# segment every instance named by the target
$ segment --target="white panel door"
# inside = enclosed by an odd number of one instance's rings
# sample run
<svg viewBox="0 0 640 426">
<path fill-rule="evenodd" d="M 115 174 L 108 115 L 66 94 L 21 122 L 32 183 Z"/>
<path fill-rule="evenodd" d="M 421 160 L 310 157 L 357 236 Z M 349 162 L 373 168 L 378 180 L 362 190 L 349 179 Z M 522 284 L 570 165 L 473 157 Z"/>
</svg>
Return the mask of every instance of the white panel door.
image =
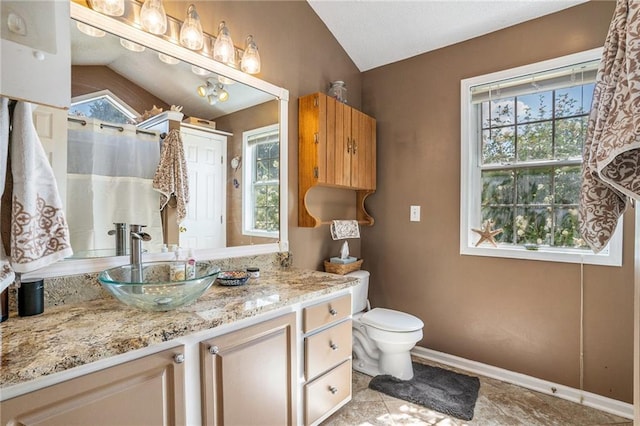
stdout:
<svg viewBox="0 0 640 426">
<path fill-rule="evenodd" d="M 34 126 L 52 167 L 56 180 L 60 197 L 63 204 L 63 208 L 66 212 L 67 201 L 66 199 L 67 187 L 67 111 L 63 109 L 49 107 L 42 105 L 37 105 L 33 111 L 33 118 Z"/>
<path fill-rule="evenodd" d="M 226 148 L 227 140 L 226 136 L 182 126 L 181 131 L 187 165 L 189 182 L 190 201 L 187 207 L 187 216 L 181 225 L 181 231 L 179 235 L 179 245 L 183 248 L 221 248 L 226 246 Z"/>
</svg>

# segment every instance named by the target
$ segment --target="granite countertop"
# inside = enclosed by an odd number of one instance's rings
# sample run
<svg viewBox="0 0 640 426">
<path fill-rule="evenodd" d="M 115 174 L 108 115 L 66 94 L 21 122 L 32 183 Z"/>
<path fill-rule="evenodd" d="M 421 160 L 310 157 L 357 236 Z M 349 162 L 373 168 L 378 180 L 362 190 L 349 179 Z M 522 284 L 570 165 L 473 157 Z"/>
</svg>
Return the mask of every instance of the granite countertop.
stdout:
<svg viewBox="0 0 640 426">
<path fill-rule="evenodd" d="M 0 361 L 0 388 L 11 386 L 103 359 L 258 315 L 263 313 L 311 300 L 350 287 L 356 282 L 354 278 L 309 270 L 287 269 L 263 271 L 259 278 L 251 278 L 246 285 L 238 287 L 223 287 L 215 284 L 193 304 L 167 312 L 146 312 L 129 307 L 110 297 L 84 302 L 46 308 L 43 314 L 29 317 L 20 317 L 15 314 L 0 325 L 1 344 Z"/>
</svg>

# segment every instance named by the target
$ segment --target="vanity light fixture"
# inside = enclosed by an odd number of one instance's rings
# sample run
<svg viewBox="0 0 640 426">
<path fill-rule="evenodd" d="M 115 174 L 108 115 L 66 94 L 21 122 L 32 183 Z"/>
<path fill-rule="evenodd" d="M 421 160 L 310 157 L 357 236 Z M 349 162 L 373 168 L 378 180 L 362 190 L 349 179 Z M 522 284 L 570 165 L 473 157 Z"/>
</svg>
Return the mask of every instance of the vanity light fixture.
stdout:
<svg viewBox="0 0 640 426">
<path fill-rule="evenodd" d="M 100 37 L 104 37 L 106 34 L 106 32 L 78 21 L 76 24 L 78 30 L 87 35 L 98 38 Z"/>
<path fill-rule="evenodd" d="M 165 33 L 167 28 L 167 17 L 161 0 L 145 0 L 140 12 L 140 20 L 143 28 L 152 34 L 161 35 Z"/>
<path fill-rule="evenodd" d="M 89 0 L 92 9 L 103 14 L 113 16 L 123 16 L 125 8 L 124 0 Z"/>
<path fill-rule="evenodd" d="M 122 38 L 120 38 L 120 44 L 125 48 L 128 50 L 135 52 L 141 52 L 145 50 L 145 46 L 138 44 L 126 39 Z"/>
<path fill-rule="evenodd" d="M 220 62 L 227 64 L 233 63 L 235 66 L 235 48 L 228 28 L 226 25 L 225 21 L 220 21 L 218 33 L 215 41 L 213 51 L 213 59 Z"/>
<path fill-rule="evenodd" d="M 163 62 L 170 65 L 174 65 L 179 63 L 180 61 L 177 59 L 171 56 L 166 55 L 162 53 L 158 53 L 158 58 Z"/>
<path fill-rule="evenodd" d="M 204 42 L 202 27 L 200 21 L 200 19 L 194 4 L 190 4 L 187 10 L 187 15 L 185 20 L 182 24 L 180 32 L 180 44 L 192 50 L 198 50 L 202 49 Z"/>
<path fill-rule="evenodd" d="M 260 72 L 261 64 L 260 57 L 257 46 L 251 34 L 246 39 L 245 49 L 241 61 L 241 70 L 249 74 L 256 74 Z"/>
</svg>

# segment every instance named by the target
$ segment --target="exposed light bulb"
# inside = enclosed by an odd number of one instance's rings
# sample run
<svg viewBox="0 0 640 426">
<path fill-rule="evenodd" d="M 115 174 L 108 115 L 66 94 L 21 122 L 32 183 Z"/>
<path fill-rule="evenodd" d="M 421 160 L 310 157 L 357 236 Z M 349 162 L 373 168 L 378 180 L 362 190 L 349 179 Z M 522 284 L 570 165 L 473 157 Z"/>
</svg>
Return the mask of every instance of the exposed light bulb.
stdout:
<svg viewBox="0 0 640 426">
<path fill-rule="evenodd" d="M 106 35 L 105 31 L 96 28 L 88 25 L 81 22 L 77 22 L 76 25 L 79 31 L 83 33 L 92 37 L 103 37 Z"/>
<path fill-rule="evenodd" d="M 235 63 L 235 48 L 229 31 L 224 20 L 219 25 L 219 30 L 214 44 L 213 53 L 213 59 L 226 64 Z"/>
<path fill-rule="evenodd" d="M 198 95 L 202 97 L 204 97 L 208 95 L 210 91 L 210 83 L 208 82 L 207 81 L 206 85 L 202 85 L 198 86 L 197 90 L 196 90 Z"/>
<path fill-rule="evenodd" d="M 125 48 L 131 51 L 136 52 L 141 52 L 145 50 L 145 46 L 135 43 L 126 39 L 121 38 L 120 40 L 120 44 Z"/>
<path fill-rule="evenodd" d="M 204 42 L 202 28 L 199 16 L 194 5 L 190 4 L 187 10 L 187 16 L 181 27 L 180 34 L 180 43 L 184 46 L 192 50 L 198 50 L 202 49 Z"/>
<path fill-rule="evenodd" d="M 125 8 L 124 0 L 88 0 L 93 10 L 107 15 L 114 16 L 123 16 Z"/>
<path fill-rule="evenodd" d="M 253 39 L 253 35 L 249 35 L 246 40 L 245 50 L 241 62 L 241 70 L 249 74 L 256 74 L 260 72 L 261 66 L 261 62 L 260 57 L 257 46 Z"/>
<path fill-rule="evenodd" d="M 222 85 L 219 85 L 218 98 L 219 101 L 222 102 L 226 102 L 229 98 L 229 93 L 224 89 Z"/>
<path fill-rule="evenodd" d="M 165 33 L 167 28 L 167 17 L 161 0 L 145 0 L 140 12 L 140 20 L 143 28 L 153 34 L 161 35 Z"/>
</svg>

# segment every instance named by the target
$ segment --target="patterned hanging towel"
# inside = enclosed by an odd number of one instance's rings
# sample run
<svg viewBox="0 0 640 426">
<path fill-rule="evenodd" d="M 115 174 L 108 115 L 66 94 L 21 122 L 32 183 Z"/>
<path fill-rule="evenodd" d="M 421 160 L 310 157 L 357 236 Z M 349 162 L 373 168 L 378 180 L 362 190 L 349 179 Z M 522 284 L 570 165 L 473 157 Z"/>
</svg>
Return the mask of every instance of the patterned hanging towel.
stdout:
<svg viewBox="0 0 640 426">
<path fill-rule="evenodd" d="M 355 220 L 333 220 L 330 226 L 330 230 L 331 234 L 333 240 L 345 239 L 350 238 L 360 238 L 359 227 L 359 223 Z"/>
<path fill-rule="evenodd" d="M 178 129 L 172 129 L 164 140 L 160 160 L 153 179 L 153 188 L 157 191 L 161 193 L 160 200 L 160 209 L 163 209 L 169 201 L 172 195 L 176 197 L 176 220 L 179 225 L 186 216 L 186 207 L 189 202 L 189 186 L 186 162 L 184 151 L 183 143 Z"/>
<path fill-rule="evenodd" d="M 581 234 L 596 254 L 606 247 L 616 228 L 618 219 L 628 207 L 628 197 L 640 199 L 640 2 L 628 0 L 618 0 L 606 40 L 602 59 L 598 70 L 585 143 L 579 211 Z"/>
<path fill-rule="evenodd" d="M 53 171 L 34 127 L 32 116 L 32 104 L 24 102 L 18 102 L 15 107 L 12 121 L 13 127 L 11 134 L 11 165 L 13 181 L 13 189 L 11 231 L 11 252 L 12 266 L 15 272 L 26 273 L 42 268 L 73 254 L 69 238 L 69 232 Z"/>
<path fill-rule="evenodd" d="M 6 173 L 9 137 L 9 114 L 8 99 L 0 96 L 0 198 L 4 192 Z M 10 261 L 5 252 L 3 243 L 0 237 L 0 292 L 4 291 L 15 279 L 15 274 L 11 266 Z"/>
</svg>

